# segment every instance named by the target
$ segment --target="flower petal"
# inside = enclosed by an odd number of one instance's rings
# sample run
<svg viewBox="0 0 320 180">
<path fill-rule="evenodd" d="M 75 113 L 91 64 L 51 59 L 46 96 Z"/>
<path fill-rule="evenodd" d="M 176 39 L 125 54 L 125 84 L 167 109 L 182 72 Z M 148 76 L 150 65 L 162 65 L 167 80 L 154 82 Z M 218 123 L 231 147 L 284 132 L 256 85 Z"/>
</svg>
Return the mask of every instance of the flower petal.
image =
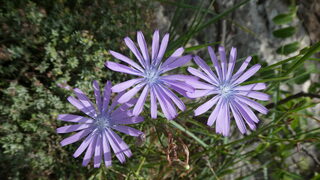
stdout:
<svg viewBox="0 0 320 180">
<path fill-rule="evenodd" d="M 215 83 L 214 84 L 218 85 L 219 83 L 218 77 L 214 74 L 210 68 L 199 56 L 195 56 L 194 59 L 194 60 L 199 67 L 206 73 L 207 77 L 208 77 L 212 80 L 210 81 Z"/>
<path fill-rule="evenodd" d="M 215 85 L 209 84 L 206 83 L 198 80 L 189 79 L 189 80 L 185 82 L 194 88 L 197 89 L 215 90 L 218 88 Z"/>
<path fill-rule="evenodd" d="M 144 72 L 143 68 L 135 62 L 129 58 L 121 54 L 111 50 L 108 52 L 117 59 L 118 59 L 130 65 L 135 68 L 141 72 Z"/>
<path fill-rule="evenodd" d="M 189 92 L 194 92 L 194 88 L 186 83 L 181 81 L 169 80 L 163 80 L 164 83 L 169 84 L 173 86 L 177 87 Z"/>
<path fill-rule="evenodd" d="M 156 60 L 155 65 L 157 66 L 161 61 L 164 55 L 168 44 L 169 39 L 169 35 L 168 33 L 166 34 L 165 35 L 162 40 L 158 54 Z"/>
<path fill-rule="evenodd" d="M 105 66 L 114 71 L 128 74 L 140 76 L 143 76 L 143 74 L 139 71 L 124 65 L 118 63 L 107 61 L 105 64 Z"/>
<path fill-rule="evenodd" d="M 75 125 L 69 125 L 57 128 L 57 133 L 67 133 L 77 131 L 88 128 L 92 126 L 92 124 L 77 124 Z"/>
<path fill-rule="evenodd" d="M 136 104 L 133 109 L 133 115 L 136 116 L 137 116 L 142 112 L 144 105 L 145 102 L 149 91 L 149 86 L 145 86 Z"/>
<path fill-rule="evenodd" d="M 220 58 L 221 62 L 222 76 L 223 78 L 221 79 L 226 80 L 227 67 L 227 63 L 225 50 L 224 47 L 220 46 L 219 49 Z"/>
<path fill-rule="evenodd" d="M 60 142 L 61 146 L 65 146 L 69 144 L 71 144 L 78 141 L 89 134 L 90 133 L 92 132 L 92 128 L 88 128 L 83 130 L 79 132 L 76 132 L 78 133 L 72 135 L 67 138 L 66 138 Z"/>
<path fill-rule="evenodd" d="M 231 110 L 236 122 L 238 128 L 242 134 L 245 134 L 247 130 L 246 131 L 246 127 L 242 117 L 241 116 L 241 115 L 238 110 L 235 107 L 234 108 L 232 103 L 228 104 L 230 105 Z"/>
<path fill-rule="evenodd" d="M 123 163 L 125 162 L 125 157 L 122 150 L 120 148 L 118 144 L 117 144 L 112 136 L 109 132 L 107 128 L 104 132 L 104 135 L 107 137 L 105 138 L 109 140 L 108 141 L 110 144 L 113 151 L 120 162 Z"/>
<path fill-rule="evenodd" d="M 139 123 L 144 121 L 144 118 L 139 116 L 132 116 L 134 117 L 130 117 L 118 119 L 113 121 L 114 124 L 134 124 Z"/>
<path fill-rule="evenodd" d="M 267 94 L 261 92 L 253 91 L 237 91 L 236 94 L 245 96 L 259 100 L 266 101 L 268 101 L 270 98 L 271 97 Z"/>
<path fill-rule="evenodd" d="M 81 116 L 69 114 L 60 114 L 57 119 L 60 120 L 68 122 L 84 123 L 90 123 L 94 122 L 94 120 L 90 118 L 88 118 Z"/>
<path fill-rule="evenodd" d="M 238 70 L 232 77 L 232 81 L 236 80 L 241 74 L 242 76 L 242 74 L 245 70 L 249 64 L 252 58 L 250 55 L 249 57 L 247 57 Z"/>
<path fill-rule="evenodd" d="M 98 134 L 97 136 L 95 149 L 94 154 L 94 168 L 99 168 L 101 164 L 102 158 L 102 139 L 101 134 Z"/>
<path fill-rule="evenodd" d="M 111 91 L 112 85 L 110 81 L 106 81 L 108 82 L 105 84 L 103 97 L 103 101 L 102 112 L 105 112 L 107 109 L 108 108 L 111 94 Z"/>
<path fill-rule="evenodd" d="M 133 79 L 120 83 L 115 85 L 111 88 L 112 90 L 112 92 L 121 92 L 127 89 L 136 84 L 141 82 L 143 79 L 144 78 L 139 78 L 137 79 Z"/>
<path fill-rule="evenodd" d="M 176 114 L 177 113 L 173 110 L 175 110 L 172 106 L 169 101 L 168 101 L 164 98 L 166 95 L 161 94 L 158 89 L 159 88 L 154 88 L 154 91 L 157 98 L 159 102 L 161 108 L 165 116 L 168 120 L 171 120 L 175 118 Z"/>
<path fill-rule="evenodd" d="M 175 51 L 161 66 L 162 67 L 166 67 L 166 66 L 171 64 L 172 63 L 182 55 L 184 51 L 184 48 L 181 47 L 176 50 Z"/>
<path fill-rule="evenodd" d="M 221 108 L 218 114 L 216 125 L 216 133 L 222 134 L 224 136 L 229 136 L 230 128 L 230 114 L 228 105 L 226 101 L 222 101 Z"/>
<path fill-rule="evenodd" d="M 195 115 L 196 116 L 200 115 L 206 112 L 211 108 L 218 102 L 219 98 L 219 96 L 216 96 L 214 97 L 205 103 L 200 106 L 194 111 Z"/>
<path fill-rule="evenodd" d="M 236 98 L 240 101 L 248 105 L 259 112 L 263 114 L 267 114 L 268 113 L 268 109 L 259 103 L 248 98 L 241 96 L 235 96 L 235 98 Z"/>
<path fill-rule="evenodd" d="M 251 130 L 255 130 L 256 128 L 255 122 L 254 122 L 248 114 L 242 107 L 242 106 L 235 101 L 231 101 L 232 105 L 238 110 L 243 118 L 246 122 L 250 128 Z"/>
<path fill-rule="evenodd" d="M 232 83 L 235 85 L 239 84 L 245 81 L 255 74 L 261 67 L 261 65 L 260 64 L 256 64 L 249 69 L 249 70 L 244 73 L 237 79 Z"/>
<path fill-rule="evenodd" d="M 204 73 L 194 68 L 190 67 L 188 67 L 188 71 L 193 75 L 198 77 L 207 82 L 211 84 L 215 85 L 217 84 Z"/>
<path fill-rule="evenodd" d="M 128 102 L 131 98 L 141 90 L 145 84 L 146 83 L 141 83 L 137 85 L 133 88 L 122 95 L 118 100 L 119 103 L 124 103 Z"/>
<path fill-rule="evenodd" d="M 220 98 L 215 108 L 211 114 L 210 115 L 208 119 L 207 125 L 210 126 L 212 126 L 216 120 L 217 118 L 222 105 L 221 106 L 222 99 Z"/>
<path fill-rule="evenodd" d="M 89 116 L 93 118 L 95 118 L 95 114 L 91 111 L 86 108 L 80 101 L 75 98 L 71 96 L 70 95 L 67 99 L 71 104 L 84 113 Z"/>
<path fill-rule="evenodd" d="M 125 43 L 135 56 L 143 67 L 145 68 L 147 67 L 145 62 L 143 58 L 137 48 L 133 41 L 128 37 L 127 37 L 124 39 Z"/>
<path fill-rule="evenodd" d="M 82 166 L 87 166 L 90 161 L 90 160 L 93 155 L 95 149 L 97 137 L 96 135 L 90 143 L 86 151 L 85 155 L 83 159 Z"/>
<path fill-rule="evenodd" d="M 102 143 L 104 158 L 104 162 L 106 167 L 108 167 L 112 165 L 111 154 L 110 144 L 109 143 L 104 131 L 101 135 L 102 135 Z"/>
<path fill-rule="evenodd" d="M 143 33 L 140 31 L 138 31 L 137 36 L 138 45 L 139 45 L 141 51 L 147 67 L 149 66 L 150 62 L 150 60 L 147 46 Z"/>
<path fill-rule="evenodd" d="M 151 118 L 156 119 L 157 117 L 157 102 L 155 93 L 153 87 L 151 87 L 150 94 L 150 104 Z"/>
<path fill-rule="evenodd" d="M 175 80 L 184 81 L 186 82 L 190 80 L 190 79 L 194 80 L 198 80 L 198 78 L 194 76 L 188 75 L 176 74 L 174 75 L 167 75 L 159 77 L 162 79 Z"/>
<path fill-rule="evenodd" d="M 96 110 L 93 104 L 85 94 L 80 89 L 76 88 L 75 87 L 74 91 L 76 95 L 80 101 L 84 106 L 84 107 L 90 111 L 90 114 L 93 114 L 95 118 L 97 115 Z"/>
<path fill-rule="evenodd" d="M 164 73 L 166 72 L 182 66 L 188 62 L 192 59 L 192 56 L 190 55 L 185 55 L 187 56 L 183 56 L 179 58 L 171 63 L 164 67 L 165 66 L 162 66 L 160 71 L 162 72 L 160 73 Z"/>
<path fill-rule="evenodd" d="M 157 86 L 160 88 L 161 88 L 162 92 L 166 94 L 177 106 L 181 111 L 184 111 L 186 108 L 183 102 L 169 89 L 161 85 Z"/>
<path fill-rule="evenodd" d="M 208 51 L 212 61 L 217 73 L 218 77 L 220 80 L 220 81 L 223 80 L 223 77 L 221 68 L 220 63 L 219 63 L 215 54 L 213 50 L 209 45 L 208 47 Z"/>
<path fill-rule="evenodd" d="M 77 149 L 74 153 L 73 156 L 75 158 L 76 158 L 82 154 L 93 140 L 94 139 L 96 135 L 95 133 L 91 133 L 91 134 L 86 137 L 86 138 Z"/>
<path fill-rule="evenodd" d="M 227 80 L 231 79 L 232 75 L 236 60 L 237 52 L 236 48 L 232 47 L 230 53 L 228 65 L 228 69 L 227 71 L 226 78 Z"/>
<path fill-rule="evenodd" d="M 155 62 L 158 55 L 159 45 L 159 37 L 160 39 L 159 35 L 159 31 L 157 30 L 156 30 L 153 35 L 152 42 L 152 60 L 153 62 L 151 63 L 155 64 L 157 62 Z"/>
<path fill-rule="evenodd" d="M 188 97 L 191 98 L 199 98 L 204 96 L 208 96 L 214 94 L 218 94 L 218 91 L 211 90 L 207 90 L 208 89 L 204 90 L 195 90 L 193 93 L 187 92 Z"/>
<path fill-rule="evenodd" d="M 266 89 L 266 84 L 264 83 L 254 83 L 256 84 L 251 84 L 242 86 L 238 86 L 233 89 L 236 90 L 251 90 L 249 91 L 256 90 L 261 90 Z"/>
<path fill-rule="evenodd" d="M 116 144 L 117 144 L 120 149 L 127 157 L 131 157 L 132 155 L 132 153 L 130 149 L 126 143 L 119 137 L 117 133 L 116 133 L 112 130 L 111 129 L 107 129 L 107 130 L 110 136 L 111 134 L 112 138 Z"/>
<path fill-rule="evenodd" d="M 132 136 L 138 136 L 144 133 L 142 133 L 142 132 L 133 128 L 127 126 L 115 125 L 117 126 L 113 126 L 112 128 L 118 131 L 126 134 Z"/>
</svg>

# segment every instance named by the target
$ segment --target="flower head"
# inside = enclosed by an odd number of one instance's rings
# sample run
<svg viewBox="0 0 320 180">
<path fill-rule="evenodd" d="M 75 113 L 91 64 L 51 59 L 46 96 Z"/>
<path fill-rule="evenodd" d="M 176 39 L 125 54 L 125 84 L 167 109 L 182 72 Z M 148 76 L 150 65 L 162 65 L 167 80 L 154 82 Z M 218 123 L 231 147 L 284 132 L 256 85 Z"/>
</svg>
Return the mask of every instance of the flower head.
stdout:
<svg viewBox="0 0 320 180">
<path fill-rule="evenodd" d="M 133 116 L 130 108 L 136 100 L 132 100 L 127 103 L 118 106 L 118 102 L 117 101 L 123 93 L 119 93 L 109 107 L 109 103 L 111 96 L 111 82 L 107 82 L 104 88 L 103 96 L 101 96 L 100 89 L 98 84 L 95 80 L 93 83 L 94 92 L 96 100 L 97 109 L 84 93 L 79 89 L 74 89 L 77 98 L 71 96 L 67 98 L 71 104 L 90 117 L 68 114 L 61 114 L 58 116 L 58 120 L 77 123 L 76 125 L 69 125 L 61 127 L 57 129 L 57 133 L 66 133 L 80 131 L 61 141 L 61 145 L 64 146 L 78 141 L 85 137 L 85 139 L 73 155 L 75 158 L 81 155 L 86 149 L 86 151 L 83 161 L 83 166 L 86 166 L 89 162 L 92 156 L 94 157 L 94 168 L 100 167 L 103 156 L 106 167 L 111 166 L 111 151 L 110 146 L 121 163 L 125 163 L 125 156 L 130 157 L 132 154 L 128 146 L 113 130 L 116 130 L 131 136 L 138 136 L 144 133 L 133 128 L 123 125 L 126 124 L 135 124 L 143 121 L 143 117 L 137 117 Z"/>
<path fill-rule="evenodd" d="M 185 111 L 185 105 L 172 90 L 173 90 L 186 97 L 186 92 L 193 92 L 194 88 L 185 82 L 188 79 L 196 79 L 196 77 L 184 75 L 162 75 L 165 73 L 183 65 L 192 59 L 192 55 L 181 56 L 185 50 L 182 48 L 177 49 L 168 59 L 163 62 L 162 61 L 164 55 L 169 41 L 169 34 L 165 35 L 160 44 L 159 35 L 159 31 L 155 31 L 153 37 L 151 55 L 150 57 L 146 42 L 142 32 L 137 32 L 137 39 L 140 50 L 140 52 L 133 41 L 128 36 L 124 40 L 126 44 L 135 56 L 139 63 L 137 63 L 125 56 L 119 53 L 112 51 L 109 52 L 117 59 L 126 63 L 132 67 L 112 62 L 106 62 L 106 66 L 111 70 L 124 73 L 138 76 L 139 78 L 126 81 L 116 85 L 112 89 L 113 92 L 120 92 L 133 86 L 135 86 L 121 96 L 118 101 L 121 103 L 127 102 L 141 90 L 143 91 L 134 107 L 133 112 L 134 115 L 139 115 L 142 111 L 149 92 L 150 94 L 150 102 L 151 118 L 157 118 L 157 101 L 158 101 L 163 112 L 167 119 L 172 119 L 176 117 L 177 111 L 174 105 L 175 104 L 180 110 Z"/>
<path fill-rule="evenodd" d="M 241 133 L 247 133 L 246 124 L 253 130 L 255 130 L 256 126 L 255 124 L 259 122 L 258 118 L 251 109 L 251 108 L 265 115 L 268 111 L 265 107 L 251 99 L 255 99 L 265 101 L 269 100 L 269 95 L 256 91 L 265 89 L 266 85 L 263 83 L 259 83 L 241 86 L 241 84 L 252 76 L 260 69 L 261 65 L 257 64 L 245 71 L 252 57 L 248 57 L 241 66 L 236 73 L 233 73 L 236 61 L 236 49 L 232 48 L 230 53 L 229 62 L 227 60 L 225 51 L 223 47 L 219 47 L 220 61 L 219 63 L 218 60 L 214 52 L 211 47 L 207 47 L 216 72 L 215 74 L 208 65 L 199 57 L 195 55 L 194 60 L 202 71 L 189 67 L 187 71 L 203 80 L 204 82 L 193 80 L 188 81 L 196 90 L 192 93 L 187 93 L 190 98 L 195 98 L 213 95 L 213 97 L 208 101 L 200 106 L 194 111 L 196 116 L 197 116 L 206 112 L 214 106 L 216 106 L 209 117 L 207 124 L 211 126 L 216 122 L 216 132 L 225 136 L 229 136 L 230 126 L 230 112 L 232 112 L 238 127 Z"/>
</svg>

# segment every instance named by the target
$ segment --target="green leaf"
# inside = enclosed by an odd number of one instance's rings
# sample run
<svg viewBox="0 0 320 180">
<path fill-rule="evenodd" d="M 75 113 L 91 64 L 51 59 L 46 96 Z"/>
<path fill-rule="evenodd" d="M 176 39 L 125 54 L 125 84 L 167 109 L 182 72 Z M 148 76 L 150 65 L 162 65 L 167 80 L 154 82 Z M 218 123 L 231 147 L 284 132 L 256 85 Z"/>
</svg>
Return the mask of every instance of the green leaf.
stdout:
<svg viewBox="0 0 320 180">
<path fill-rule="evenodd" d="M 287 55 L 292 53 L 298 50 L 299 48 L 299 42 L 292 42 L 294 43 L 287 44 L 278 48 L 276 51 L 279 55 L 280 54 Z"/>
<path fill-rule="evenodd" d="M 274 17 L 272 20 L 275 24 L 280 25 L 289 23 L 293 21 L 293 17 L 295 17 L 290 13 L 288 14 L 280 14 Z"/>
<path fill-rule="evenodd" d="M 185 53 L 186 53 L 197 50 L 208 47 L 209 46 L 215 45 L 218 44 L 222 43 L 220 42 L 214 42 L 212 43 L 208 43 L 200 45 L 190 47 L 186 48 L 185 49 Z"/>
<path fill-rule="evenodd" d="M 318 42 L 310 48 L 309 48 L 308 52 L 296 61 L 289 69 L 289 70 L 284 73 L 284 76 L 286 76 L 301 65 L 302 64 L 303 64 L 305 60 L 306 60 L 315 53 L 320 50 L 320 41 Z"/>
<path fill-rule="evenodd" d="M 286 38 L 291 36 L 295 34 L 296 30 L 295 27 L 289 26 L 291 27 L 288 27 L 280 29 L 273 31 L 273 35 L 278 38 Z"/>
</svg>

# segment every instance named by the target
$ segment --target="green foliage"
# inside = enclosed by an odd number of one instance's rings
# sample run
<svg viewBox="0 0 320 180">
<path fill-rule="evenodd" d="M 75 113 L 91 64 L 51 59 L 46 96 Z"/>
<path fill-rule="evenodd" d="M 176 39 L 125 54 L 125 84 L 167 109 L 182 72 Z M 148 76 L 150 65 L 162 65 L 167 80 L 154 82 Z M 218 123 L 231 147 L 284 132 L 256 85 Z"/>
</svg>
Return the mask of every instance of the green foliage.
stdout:
<svg viewBox="0 0 320 180">
<path fill-rule="evenodd" d="M 131 77 L 126 75 L 112 72 L 104 67 L 104 61 L 111 59 L 107 49 L 124 50 L 122 38 L 126 36 L 134 37 L 136 30 L 143 29 L 148 41 L 152 31 L 149 18 L 153 16 L 149 1 L 102 1 L 66 0 L 52 1 L 46 0 L 37 2 L 29 0 L 25 1 L 5 1 L 0 8 L 1 27 L 0 66 L 0 92 L 1 96 L 0 113 L 0 179 L 179 179 L 228 179 L 232 176 L 236 176 L 240 179 L 319 179 L 319 167 L 313 166 L 314 161 L 304 150 L 309 147 L 319 148 L 320 128 L 314 125 L 320 122 L 309 108 L 317 106 L 320 101 L 313 101 L 308 94 L 320 94 L 320 83 L 314 83 L 310 86 L 309 91 L 299 96 L 293 93 L 297 84 L 301 84 L 310 79 L 311 74 L 320 73 L 317 68 L 303 65 L 319 59 L 310 57 L 319 51 L 320 42 L 303 49 L 296 55 L 269 65 L 262 59 L 255 55 L 252 63 L 262 63 L 262 68 L 255 77 L 243 84 L 266 82 L 268 86 L 267 93 L 273 96 L 272 101 L 265 104 L 270 110 L 269 115 L 258 115 L 261 121 L 256 131 L 244 136 L 233 128 L 231 137 L 223 137 L 215 133 L 214 128 L 206 125 L 209 114 L 193 118 L 193 110 L 206 99 L 186 101 L 187 110 L 180 113 L 176 120 L 168 122 L 160 112 L 157 120 L 148 119 L 150 115 L 147 110 L 141 115 L 145 117 L 145 122 L 133 126 L 146 134 L 145 140 L 121 135 L 132 150 L 134 156 L 121 165 L 113 154 L 113 167 L 93 169 L 92 165 L 81 167 L 81 158 L 74 159 L 72 155 L 79 143 L 73 144 L 62 148 L 58 142 L 69 135 L 57 135 L 54 129 L 65 124 L 56 120 L 58 113 L 80 113 L 66 101 L 67 96 L 73 95 L 70 91 L 57 87 L 58 83 L 82 89 L 93 100 L 93 95 L 91 86 L 92 80 L 97 80 L 101 83 L 111 79 L 114 84 Z M 167 56 L 177 47 L 183 46 L 194 36 L 250 1 L 242 1 L 218 14 L 205 6 L 203 0 L 194 6 L 184 1 L 161 1 L 176 9 L 171 21 L 170 32 L 172 41 Z M 277 15 L 273 20 L 278 25 L 292 22 L 295 17 L 296 10 L 292 7 L 289 13 Z M 196 51 L 219 42 L 206 42 L 206 44 L 185 48 L 189 52 Z M 187 11 L 191 20 L 186 31 L 180 17 Z M 287 54 L 296 50 L 297 45 L 287 48 L 281 47 L 279 53 Z M 283 30 L 277 33 L 279 37 L 287 37 L 293 34 Z M 280 89 L 280 85 L 287 86 L 286 90 Z M 185 67 L 178 70 L 185 74 Z M 237 127 L 233 120 L 232 127 Z"/>
</svg>

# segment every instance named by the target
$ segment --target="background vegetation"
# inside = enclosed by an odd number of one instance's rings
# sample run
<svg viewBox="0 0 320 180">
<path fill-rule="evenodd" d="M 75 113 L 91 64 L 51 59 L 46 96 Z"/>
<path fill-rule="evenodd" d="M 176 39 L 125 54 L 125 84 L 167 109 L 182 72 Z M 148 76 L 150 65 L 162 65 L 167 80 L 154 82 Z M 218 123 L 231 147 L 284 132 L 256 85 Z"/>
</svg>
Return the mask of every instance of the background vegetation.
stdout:
<svg viewBox="0 0 320 180">
<path fill-rule="evenodd" d="M 149 111 L 144 112 L 145 122 L 135 126 L 146 134 L 145 138 L 134 138 L 121 135 L 132 149 L 134 156 L 128 160 L 126 164 L 120 164 L 113 156 L 113 166 L 109 168 L 102 167 L 96 170 L 91 166 L 81 167 L 82 158 L 74 159 L 72 155 L 79 143 L 60 148 L 59 142 L 68 135 L 57 135 L 55 129 L 64 124 L 56 120 L 58 113 L 79 113 L 65 99 L 73 93 L 60 86 L 79 87 L 93 99 L 91 84 L 93 79 L 102 83 L 109 79 L 115 84 L 131 77 L 107 70 L 104 66 L 105 61 L 111 59 L 107 51 L 111 49 L 128 53 L 122 41 L 125 36 L 135 37 L 136 30 L 143 30 L 148 41 L 156 26 L 154 9 L 159 6 L 159 2 L 143 0 L 134 1 L 128 0 L 96 0 L 92 1 L 78 0 L 39 1 L 23 0 L 1 1 L 0 12 L 1 25 L 0 30 L 0 99 L 0 179 L 179 179 L 320 179 L 320 164 L 318 151 L 320 134 L 319 109 L 314 108 L 319 103 L 320 82 L 311 81 L 311 76 L 319 75 L 318 63 L 319 59 L 314 57 L 320 46 L 319 41 L 303 48 L 299 42 L 291 42 L 278 47 L 274 47 L 274 51 L 285 56 L 270 65 L 256 54 L 252 63 L 260 63 L 264 66 L 250 82 L 268 82 L 267 93 L 273 96 L 272 101 L 264 103 L 271 111 L 266 117 L 262 115 L 258 130 L 244 137 L 234 128 L 231 137 L 227 138 L 214 134 L 214 129 L 205 125 L 208 114 L 199 118 L 193 117 L 193 109 L 206 100 L 202 99 L 197 102 L 186 101 L 188 109 L 180 114 L 176 120 L 169 122 L 160 116 L 157 120 L 149 120 Z M 213 0 L 207 7 L 202 0 L 195 4 L 191 1 L 161 1 L 161 4 L 173 10 L 172 17 L 168 31 L 172 35 L 167 57 L 175 48 L 185 46 L 188 53 L 205 50 L 207 45 L 216 46 L 220 42 L 208 42 L 195 46 L 188 44 L 192 38 L 196 38 L 213 24 L 218 23 L 231 13 L 248 4 L 251 0 L 244 0 L 218 12 L 212 10 Z M 296 34 L 296 28 L 290 25 L 295 18 L 298 6 L 292 2 L 287 11 L 275 16 L 273 21 L 280 28 L 272 33 L 275 38 L 287 38 Z M 312 82 L 306 92 L 294 93 L 295 88 L 308 81 Z M 188 17 L 188 23 L 182 20 L 183 17 Z M 186 73 L 184 68 L 177 70 Z M 240 57 L 239 62 L 244 59 Z"/>
</svg>

